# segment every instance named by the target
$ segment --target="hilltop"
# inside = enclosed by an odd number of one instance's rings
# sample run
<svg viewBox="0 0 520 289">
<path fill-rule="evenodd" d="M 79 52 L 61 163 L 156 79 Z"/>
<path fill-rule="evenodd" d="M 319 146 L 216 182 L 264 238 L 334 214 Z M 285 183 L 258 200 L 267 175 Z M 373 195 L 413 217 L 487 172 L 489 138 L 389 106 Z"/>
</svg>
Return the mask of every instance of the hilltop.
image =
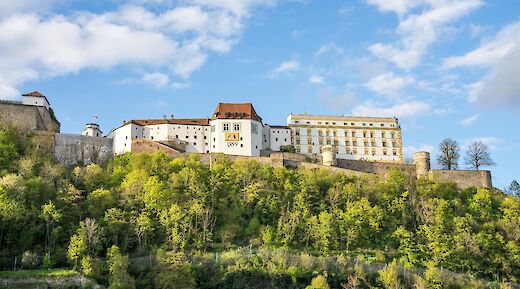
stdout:
<svg viewBox="0 0 520 289">
<path fill-rule="evenodd" d="M 397 169 L 391 169 L 385 181 L 376 175 L 349 176 L 321 169 L 276 167 L 251 161 L 230 161 L 225 155 L 208 165 L 200 161 L 198 155 L 175 159 L 160 153 L 148 154 L 127 153 L 114 158 L 106 164 L 68 167 L 58 164 L 52 157 L 39 150 L 29 136 L 20 136 L 12 129 L 3 129 L 0 140 L 0 264 L 5 269 L 12 269 L 14 256 L 18 256 L 18 268 L 35 268 L 70 267 L 113 288 L 303 288 L 316 276 L 314 286 L 325 279 L 331 288 L 357 288 L 352 286 L 387 288 L 422 286 L 418 288 L 471 288 L 496 285 L 445 277 L 445 270 L 472 275 L 490 281 L 518 282 L 520 277 L 520 200 L 495 189 L 479 188 L 460 189 L 454 183 L 437 183 L 409 176 Z"/>
</svg>

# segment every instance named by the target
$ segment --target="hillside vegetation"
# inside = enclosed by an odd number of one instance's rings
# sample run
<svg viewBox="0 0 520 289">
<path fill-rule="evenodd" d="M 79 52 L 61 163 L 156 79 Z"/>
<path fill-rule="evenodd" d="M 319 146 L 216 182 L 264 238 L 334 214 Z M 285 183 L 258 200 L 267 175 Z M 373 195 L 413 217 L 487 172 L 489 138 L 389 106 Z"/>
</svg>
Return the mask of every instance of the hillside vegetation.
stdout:
<svg viewBox="0 0 520 289">
<path fill-rule="evenodd" d="M 48 268 L 69 266 L 113 288 L 303 288 L 370 288 L 476 288 L 485 284 L 449 280 L 443 277 L 443 270 L 468 274 L 496 282 L 518 282 L 520 278 L 520 200 L 496 190 L 470 188 L 462 191 L 453 184 L 441 184 L 410 178 L 395 168 L 386 179 L 351 177 L 322 170 L 306 170 L 270 167 L 253 162 L 230 162 L 225 157 L 212 163 L 211 167 L 200 162 L 196 154 L 186 159 L 172 159 L 164 155 L 127 154 L 116 157 L 105 166 L 94 164 L 69 168 L 56 164 L 51 157 L 40 151 L 28 135 L 20 135 L 14 128 L 1 128 L 0 134 L 0 265 L 6 269 L 13 268 L 13 256 L 25 268 Z"/>
</svg>

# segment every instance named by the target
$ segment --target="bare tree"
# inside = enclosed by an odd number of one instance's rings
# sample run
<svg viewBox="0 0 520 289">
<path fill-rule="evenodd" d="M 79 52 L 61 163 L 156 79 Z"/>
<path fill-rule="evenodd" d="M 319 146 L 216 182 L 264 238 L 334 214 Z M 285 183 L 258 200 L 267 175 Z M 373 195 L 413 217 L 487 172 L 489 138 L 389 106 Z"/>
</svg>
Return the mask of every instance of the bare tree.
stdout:
<svg viewBox="0 0 520 289">
<path fill-rule="evenodd" d="M 84 222 L 84 230 L 88 247 L 92 254 L 94 254 L 97 248 L 97 246 L 101 240 L 101 230 L 97 224 L 95 219 L 86 218 Z"/>
<path fill-rule="evenodd" d="M 465 160 L 465 164 L 469 165 L 473 169 L 478 170 L 482 166 L 491 166 L 495 165 L 494 161 L 491 159 L 488 146 L 481 141 L 475 141 L 469 145 L 466 155 Z"/>
<path fill-rule="evenodd" d="M 449 170 L 453 170 L 457 168 L 458 164 L 458 160 L 460 156 L 460 147 L 456 141 L 449 138 L 446 138 L 440 143 L 438 148 L 440 153 L 437 159 L 438 164 L 442 166 L 445 169 Z"/>
</svg>

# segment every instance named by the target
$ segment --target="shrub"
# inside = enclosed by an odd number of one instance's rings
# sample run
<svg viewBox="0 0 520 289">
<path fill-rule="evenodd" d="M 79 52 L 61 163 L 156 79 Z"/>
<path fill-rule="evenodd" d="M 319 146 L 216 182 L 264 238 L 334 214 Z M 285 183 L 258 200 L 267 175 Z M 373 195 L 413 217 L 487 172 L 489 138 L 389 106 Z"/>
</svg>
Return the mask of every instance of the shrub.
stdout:
<svg viewBox="0 0 520 289">
<path fill-rule="evenodd" d="M 157 256 L 158 264 L 156 267 L 154 281 L 156 289 L 187 289 L 196 288 L 196 284 L 195 279 L 191 270 L 191 266 L 186 259 L 185 255 L 182 253 L 178 253 L 158 251 Z"/>
<path fill-rule="evenodd" d="M 397 262 L 394 258 L 394 261 L 386 266 L 386 267 L 378 271 L 379 275 L 379 280 L 384 286 L 384 288 L 391 289 L 397 289 L 402 288 L 402 287 L 398 272 L 398 267 Z"/>
<path fill-rule="evenodd" d="M 37 267 L 40 263 L 40 258 L 37 253 L 36 253 L 29 251 L 25 251 L 22 256 L 21 261 L 22 266 L 26 269 L 33 269 Z"/>
<path fill-rule="evenodd" d="M 318 275 L 311 280 L 311 284 L 310 285 L 305 288 L 307 289 L 329 289 L 330 287 L 327 282 L 327 278 L 322 275 Z"/>
</svg>

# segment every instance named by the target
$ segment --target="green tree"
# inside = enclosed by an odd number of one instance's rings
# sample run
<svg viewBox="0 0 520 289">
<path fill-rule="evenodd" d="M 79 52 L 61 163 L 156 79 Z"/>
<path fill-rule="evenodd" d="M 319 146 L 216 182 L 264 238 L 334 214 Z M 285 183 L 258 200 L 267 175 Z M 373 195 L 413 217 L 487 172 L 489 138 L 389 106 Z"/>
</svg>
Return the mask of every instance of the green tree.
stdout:
<svg viewBox="0 0 520 289">
<path fill-rule="evenodd" d="M 195 279 L 191 270 L 191 266 L 183 253 L 166 252 L 159 250 L 157 253 L 157 261 L 158 263 L 155 269 L 154 280 L 155 288 L 160 289 L 192 289 L 197 288 Z"/>
<path fill-rule="evenodd" d="M 107 261 L 109 273 L 109 289 L 131 289 L 135 288 L 135 282 L 133 278 L 129 275 L 128 270 L 128 262 L 129 264 L 128 256 L 123 256 L 120 252 L 119 247 L 113 245 L 107 252 Z"/>
<path fill-rule="evenodd" d="M 116 206 L 117 202 L 113 194 L 110 190 L 104 189 L 97 189 L 88 195 L 86 199 L 87 209 L 91 216 L 98 219 L 104 216 L 105 211 Z"/>
<path fill-rule="evenodd" d="M 12 172 L 16 167 L 16 161 L 20 156 L 22 152 L 21 144 L 19 140 L 17 135 L 17 131 L 13 127 L 9 126 L 0 126 L 0 176 L 8 172 Z"/>
<path fill-rule="evenodd" d="M 330 287 L 327 282 L 327 278 L 326 277 L 322 275 L 318 275 L 311 280 L 311 284 L 305 288 L 308 289 L 329 289 Z"/>
<path fill-rule="evenodd" d="M 126 249 L 129 242 L 129 235 L 131 234 L 130 227 L 130 223 L 128 213 L 118 208 L 109 208 L 105 213 L 103 220 L 105 224 L 105 228 L 107 232 L 107 236 L 110 237 L 112 244 L 116 244 L 120 246 L 124 249 Z"/>
<path fill-rule="evenodd" d="M 68 248 L 68 258 L 74 262 L 74 269 L 76 269 L 78 264 L 78 259 L 79 259 L 86 254 L 88 248 L 87 247 L 87 243 L 80 235 L 76 234 L 71 237 Z"/>
<path fill-rule="evenodd" d="M 46 251 L 49 251 L 51 246 L 52 246 L 51 237 L 51 233 L 52 225 L 56 222 L 60 220 L 62 216 L 62 214 L 55 206 L 52 201 L 47 202 L 49 203 L 43 205 L 41 208 L 41 212 L 40 217 L 45 221 L 46 227 L 45 247 Z"/>
<path fill-rule="evenodd" d="M 317 216 L 312 216 L 308 221 L 308 232 L 310 237 L 314 244 L 314 248 L 324 254 L 328 253 L 329 249 L 331 248 L 331 244 L 333 235 L 333 230 L 332 215 L 325 211 L 323 211 Z"/>
<path fill-rule="evenodd" d="M 170 208 L 161 212 L 160 215 L 160 223 L 165 229 L 168 235 L 168 239 L 173 250 L 176 251 L 183 250 L 187 246 L 188 238 L 188 233 L 190 225 L 188 220 L 188 216 L 185 210 L 177 204 L 172 204 Z"/>
<path fill-rule="evenodd" d="M 515 180 L 514 179 L 506 190 L 505 190 L 507 193 L 517 197 L 520 198 L 520 184 Z"/>
<path fill-rule="evenodd" d="M 398 289 L 403 288 L 398 272 L 398 265 L 396 260 L 393 261 L 393 262 L 389 264 L 384 268 L 378 271 L 379 276 L 378 278 L 380 282 L 384 285 L 384 288 L 391 289 Z"/>
<path fill-rule="evenodd" d="M 141 246 L 144 240 L 144 244 L 146 245 L 147 235 L 149 235 L 154 229 L 152 221 L 148 212 L 143 211 L 135 218 L 134 223 L 134 228 L 136 236 L 138 241 L 138 245 Z"/>
</svg>

